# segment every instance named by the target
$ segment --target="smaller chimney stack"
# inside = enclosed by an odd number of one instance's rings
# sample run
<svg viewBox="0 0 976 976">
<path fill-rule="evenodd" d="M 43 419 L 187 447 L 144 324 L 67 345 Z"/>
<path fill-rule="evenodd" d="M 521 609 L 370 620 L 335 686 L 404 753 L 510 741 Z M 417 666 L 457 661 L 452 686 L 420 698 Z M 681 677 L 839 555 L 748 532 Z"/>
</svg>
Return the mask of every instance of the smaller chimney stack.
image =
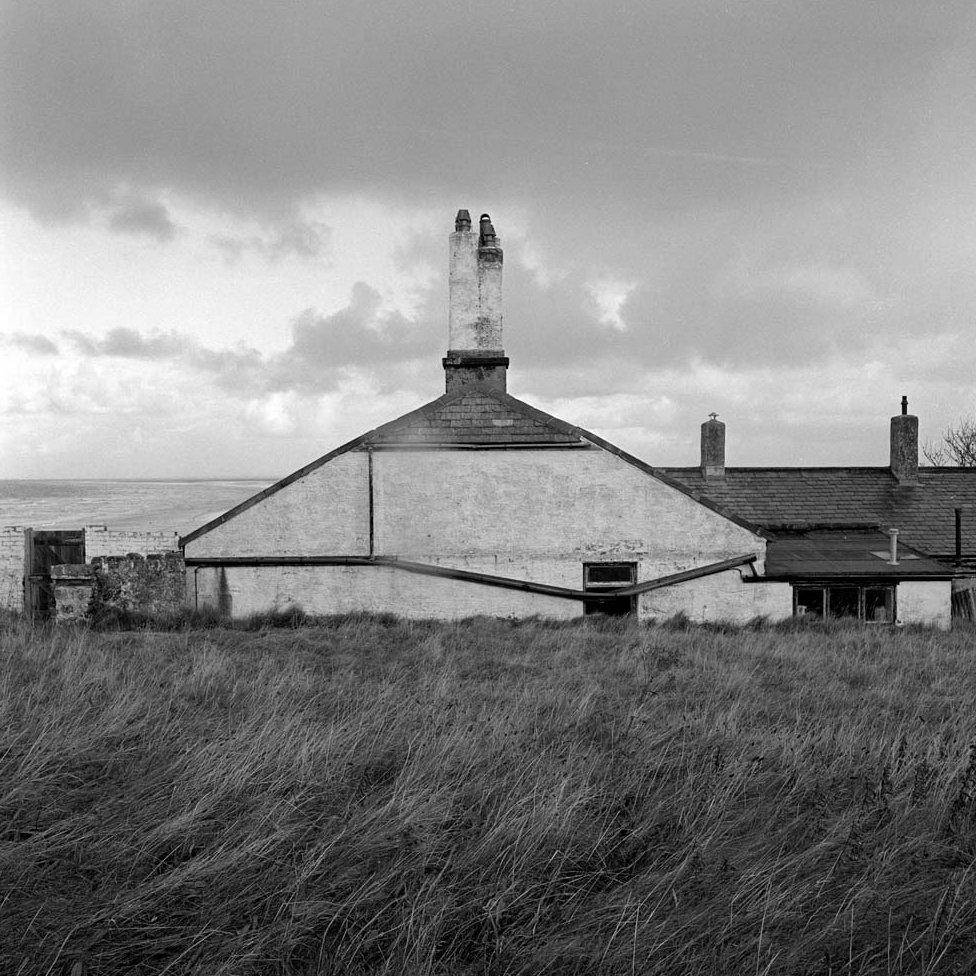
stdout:
<svg viewBox="0 0 976 976">
<path fill-rule="evenodd" d="M 891 418 L 890 437 L 890 470 L 900 485 L 913 486 L 918 484 L 918 417 L 908 414 L 908 396 L 902 396 L 901 405 L 901 414 Z"/>
<path fill-rule="evenodd" d="M 725 475 L 725 424 L 717 419 L 717 414 L 713 412 L 709 415 L 710 419 L 701 425 L 701 467 L 702 477 L 708 480 L 724 479 Z"/>
</svg>

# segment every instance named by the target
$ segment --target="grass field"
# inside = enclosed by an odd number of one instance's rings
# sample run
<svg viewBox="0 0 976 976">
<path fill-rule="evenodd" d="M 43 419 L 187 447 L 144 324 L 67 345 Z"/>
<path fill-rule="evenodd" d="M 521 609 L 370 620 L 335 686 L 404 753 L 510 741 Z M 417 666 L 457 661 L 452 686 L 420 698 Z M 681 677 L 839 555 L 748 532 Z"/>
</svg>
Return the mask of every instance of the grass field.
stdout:
<svg viewBox="0 0 976 976">
<path fill-rule="evenodd" d="M 4 622 L 0 642 L 0 970 L 5 974 L 357 974 L 361 973 L 962 974 L 976 969 L 976 633 L 832 626 L 744 628 L 646 627 L 624 621 L 423 623 L 352 617 L 292 628 L 85 631 Z"/>
</svg>

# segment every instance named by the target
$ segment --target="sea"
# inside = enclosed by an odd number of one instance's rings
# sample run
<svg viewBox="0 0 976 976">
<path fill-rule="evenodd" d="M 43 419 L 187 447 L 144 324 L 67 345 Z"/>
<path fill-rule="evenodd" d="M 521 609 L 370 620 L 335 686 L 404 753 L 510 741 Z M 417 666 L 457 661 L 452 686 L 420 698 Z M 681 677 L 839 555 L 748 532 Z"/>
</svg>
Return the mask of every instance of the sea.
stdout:
<svg viewBox="0 0 976 976">
<path fill-rule="evenodd" d="M 273 479 L 180 480 L 0 480 L 0 526 L 16 525 L 44 529 L 75 529 L 98 523 L 113 528 L 175 531 L 183 535 L 204 524 L 273 483 Z"/>
</svg>

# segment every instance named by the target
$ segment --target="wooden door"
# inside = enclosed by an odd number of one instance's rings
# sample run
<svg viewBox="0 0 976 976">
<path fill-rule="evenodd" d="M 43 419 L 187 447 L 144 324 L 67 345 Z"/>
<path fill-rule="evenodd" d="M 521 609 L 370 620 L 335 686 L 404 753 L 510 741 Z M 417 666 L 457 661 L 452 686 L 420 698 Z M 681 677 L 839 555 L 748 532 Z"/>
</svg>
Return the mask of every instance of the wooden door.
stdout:
<svg viewBox="0 0 976 976">
<path fill-rule="evenodd" d="M 27 609 L 35 619 L 47 619 L 54 614 L 54 598 L 51 577 L 51 566 L 62 564 L 81 564 L 85 562 L 83 530 L 37 530 L 30 533 L 30 557 L 27 592 Z"/>
</svg>

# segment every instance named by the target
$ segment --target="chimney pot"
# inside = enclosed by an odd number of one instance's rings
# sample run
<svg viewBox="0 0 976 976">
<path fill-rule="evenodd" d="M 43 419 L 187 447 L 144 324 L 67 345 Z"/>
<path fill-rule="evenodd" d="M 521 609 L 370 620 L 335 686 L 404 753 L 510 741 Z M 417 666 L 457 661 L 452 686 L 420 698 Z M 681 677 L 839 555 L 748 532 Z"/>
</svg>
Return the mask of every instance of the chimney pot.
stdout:
<svg viewBox="0 0 976 976">
<path fill-rule="evenodd" d="M 495 244 L 496 234 L 489 215 L 486 213 L 481 215 L 480 220 L 480 235 L 479 246 L 492 246 Z"/>
<path fill-rule="evenodd" d="M 713 412 L 709 414 L 710 419 L 701 425 L 701 476 L 707 480 L 723 479 L 725 475 L 725 424 L 717 419 L 717 414 Z"/>
<path fill-rule="evenodd" d="M 912 486 L 918 484 L 918 418 L 907 413 L 907 396 L 902 396 L 902 413 L 891 418 L 890 437 L 890 470 L 900 485 Z"/>
<path fill-rule="evenodd" d="M 457 213 L 455 224 L 455 231 L 458 232 L 471 230 L 471 219 L 469 211 L 465 209 L 460 209 Z"/>
</svg>

